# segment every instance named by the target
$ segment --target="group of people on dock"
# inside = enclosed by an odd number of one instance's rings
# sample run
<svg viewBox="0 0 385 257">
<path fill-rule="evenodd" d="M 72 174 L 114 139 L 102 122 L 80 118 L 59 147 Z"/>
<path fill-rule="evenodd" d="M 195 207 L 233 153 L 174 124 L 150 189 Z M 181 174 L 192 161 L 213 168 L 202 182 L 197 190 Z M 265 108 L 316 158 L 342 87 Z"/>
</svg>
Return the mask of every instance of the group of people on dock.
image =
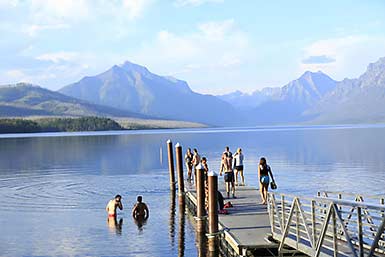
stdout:
<svg viewBox="0 0 385 257">
<path fill-rule="evenodd" d="M 236 198 L 235 191 L 236 193 L 236 186 L 245 186 L 244 167 L 244 156 L 241 148 L 238 148 L 235 154 L 231 153 L 229 146 L 226 146 L 224 151 L 221 156 L 221 160 L 219 172 L 220 176 L 224 175 L 224 179 L 227 198 L 230 198 L 230 191 L 233 198 Z M 196 168 L 200 163 L 204 168 L 205 179 L 207 182 L 207 174 L 209 170 L 206 157 L 201 157 L 195 147 L 192 152 L 190 147 L 188 148 L 184 158 L 187 171 L 187 181 L 193 184 L 196 179 Z M 268 193 L 269 183 L 274 190 L 276 186 L 270 166 L 268 165 L 265 157 L 261 157 L 258 166 L 258 171 L 259 187 L 262 201 L 261 204 L 267 204 L 267 191 Z M 238 175 L 240 176 L 241 181 L 239 184 Z M 272 181 L 270 183 L 270 177 Z"/>
<path fill-rule="evenodd" d="M 245 186 L 244 167 L 244 156 L 241 148 L 238 148 L 234 156 L 227 145 L 221 156 L 219 174 L 224 177 L 227 199 L 230 199 L 230 191 L 233 198 L 236 198 L 236 186 Z M 208 191 L 208 175 L 209 169 L 206 157 L 201 157 L 195 147 L 192 152 L 190 148 L 188 148 L 184 158 L 187 171 L 187 181 L 193 184 L 196 180 L 196 172 L 198 164 L 202 165 L 199 168 L 204 170 L 205 189 Z M 261 156 L 258 167 L 258 171 L 259 187 L 262 201 L 261 204 L 267 204 L 267 191 L 268 193 L 269 183 L 274 190 L 276 187 L 272 171 L 265 158 Z M 142 200 L 142 196 L 138 196 L 137 201 L 132 210 L 132 216 L 137 224 L 142 224 L 149 218 L 149 210 L 146 204 Z M 116 195 L 113 199 L 109 201 L 106 207 L 106 210 L 108 214 L 108 223 L 113 222 L 116 224 L 117 209 L 123 210 L 123 205 L 121 201 L 122 197 L 121 195 Z M 222 194 L 218 190 L 218 197 L 220 209 L 221 211 L 223 209 L 224 203 Z M 240 176 L 242 182 L 238 183 L 238 175 Z M 272 181 L 270 183 L 270 177 Z M 206 191 L 206 196 L 208 195 Z M 208 202 L 206 198 L 206 203 Z"/>
</svg>

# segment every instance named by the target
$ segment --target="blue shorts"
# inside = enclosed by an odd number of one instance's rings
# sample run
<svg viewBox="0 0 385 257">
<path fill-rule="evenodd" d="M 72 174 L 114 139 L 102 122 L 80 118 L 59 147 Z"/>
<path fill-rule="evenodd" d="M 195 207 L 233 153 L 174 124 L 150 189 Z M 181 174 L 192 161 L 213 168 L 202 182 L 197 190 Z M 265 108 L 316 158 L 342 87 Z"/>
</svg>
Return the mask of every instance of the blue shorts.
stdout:
<svg viewBox="0 0 385 257">
<path fill-rule="evenodd" d="M 268 186 L 269 182 L 269 176 L 265 175 L 266 176 L 262 176 L 260 179 L 260 182 L 263 184 L 267 184 Z"/>
</svg>

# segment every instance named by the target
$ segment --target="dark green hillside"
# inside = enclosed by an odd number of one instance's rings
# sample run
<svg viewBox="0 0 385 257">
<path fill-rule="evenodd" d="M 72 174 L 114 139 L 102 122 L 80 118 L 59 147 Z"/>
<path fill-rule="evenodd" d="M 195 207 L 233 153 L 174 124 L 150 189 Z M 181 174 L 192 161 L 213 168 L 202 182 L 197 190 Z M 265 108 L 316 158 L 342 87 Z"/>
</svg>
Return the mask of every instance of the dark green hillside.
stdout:
<svg viewBox="0 0 385 257">
<path fill-rule="evenodd" d="M 86 131 L 95 131 L 118 130 L 122 130 L 124 129 L 116 122 L 108 118 L 92 117 L 82 117 L 80 118 L 48 118 L 32 120 L 20 119 L 0 119 L 0 133 L 21 133 L 44 132 L 63 132 Z"/>
</svg>

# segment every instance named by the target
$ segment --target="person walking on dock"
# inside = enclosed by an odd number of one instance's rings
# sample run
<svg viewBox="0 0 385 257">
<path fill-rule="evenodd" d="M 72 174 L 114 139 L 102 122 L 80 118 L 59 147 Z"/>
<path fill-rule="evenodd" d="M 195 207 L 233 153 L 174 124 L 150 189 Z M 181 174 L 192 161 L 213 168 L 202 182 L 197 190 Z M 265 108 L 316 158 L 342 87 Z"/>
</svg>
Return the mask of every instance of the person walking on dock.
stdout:
<svg viewBox="0 0 385 257">
<path fill-rule="evenodd" d="M 200 154 L 199 156 L 198 151 L 195 147 L 193 150 L 193 153 L 194 151 L 193 156 L 192 163 L 194 171 L 194 179 L 196 182 L 196 166 L 200 163 L 201 159 Z"/>
<path fill-rule="evenodd" d="M 226 186 L 227 198 L 230 198 L 230 191 L 232 191 L 233 198 L 235 198 L 235 192 L 234 177 L 234 173 L 232 167 L 233 157 L 228 146 L 226 146 L 225 151 L 222 155 L 222 160 L 223 166 L 221 166 L 220 175 L 221 176 L 224 169 L 225 175 L 224 173 L 224 178 Z"/>
<path fill-rule="evenodd" d="M 187 176 L 187 181 L 190 182 L 192 181 L 192 177 L 193 159 L 193 155 L 190 148 L 188 148 L 186 153 L 184 157 L 185 162 L 187 170 L 188 174 L 187 172 L 188 178 Z"/>
<path fill-rule="evenodd" d="M 274 178 L 270 167 L 267 163 L 266 158 L 262 157 L 260 160 L 258 167 L 258 174 L 260 186 L 260 192 L 262 200 L 262 204 L 267 204 L 267 196 L 269 184 L 270 179 L 269 176 L 271 177 L 272 181 L 274 181 Z"/>
<path fill-rule="evenodd" d="M 243 170 L 243 162 L 244 156 L 242 153 L 242 152 L 241 148 L 238 148 L 236 153 L 234 155 L 234 164 L 235 178 L 235 182 L 236 186 L 240 185 L 244 186 L 245 184 Z M 238 184 L 238 174 L 239 172 L 242 182 L 241 184 Z"/>
</svg>

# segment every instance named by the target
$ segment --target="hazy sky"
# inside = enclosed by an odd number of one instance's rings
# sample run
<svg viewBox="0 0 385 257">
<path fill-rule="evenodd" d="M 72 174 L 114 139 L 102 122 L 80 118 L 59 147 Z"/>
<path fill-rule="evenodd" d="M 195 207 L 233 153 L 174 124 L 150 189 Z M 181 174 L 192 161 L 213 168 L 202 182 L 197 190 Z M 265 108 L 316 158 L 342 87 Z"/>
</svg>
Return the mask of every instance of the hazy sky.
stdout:
<svg viewBox="0 0 385 257">
<path fill-rule="evenodd" d="M 153 72 L 162 75 L 170 75 L 188 82 L 193 90 L 204 93 L 224 93 L 236 90 L 248 92 L 267 86 L 281 86 L 296 78 L 306 70 L 323 71 L 338 80 L 348 77 L 356 77 L 363 73 L 368 64 L 385 55 L 385 1 L 380 0 L 356 1 L 352 0 L 312 1 L 202 0 L 12 0 L 0 0 L 0 84 L 24 81 L 55 89 L 78 80 L 87 75 L 95 75 L 127 60 L 146 66 Z"/>
</svg>

